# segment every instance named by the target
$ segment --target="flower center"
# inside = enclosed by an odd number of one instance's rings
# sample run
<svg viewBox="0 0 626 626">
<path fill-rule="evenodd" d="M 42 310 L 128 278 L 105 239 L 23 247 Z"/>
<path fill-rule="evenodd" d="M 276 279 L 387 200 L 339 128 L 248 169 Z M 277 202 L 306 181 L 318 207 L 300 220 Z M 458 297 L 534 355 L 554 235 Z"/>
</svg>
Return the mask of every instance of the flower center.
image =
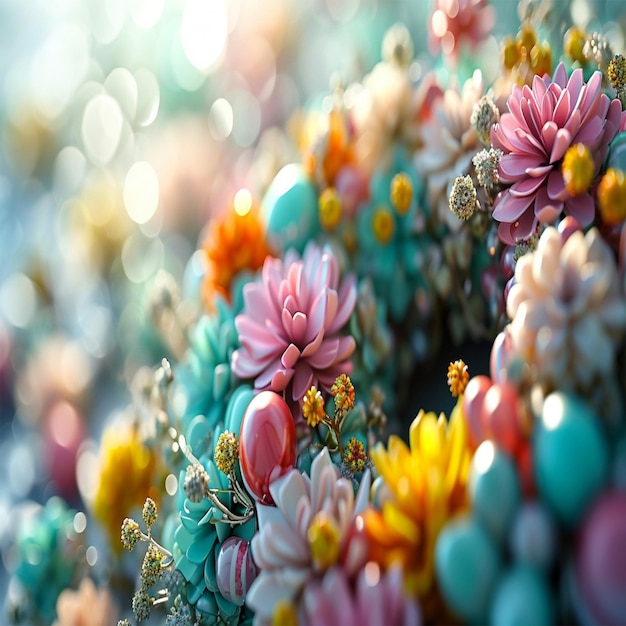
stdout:
<svg viewBox="0 0 626 626">
<path fill-rule="evenodd" d="M 321 226 L 328 231 L 334 230 L 338 225 L 341 219 L 342 213 L 342 208 L 341 201 L 335 189 L 331 187 L 329 187 L 322 193 L 319 199 L 319 218 Z"/>
<path fill-rule="evenodd" d="M 335 521 L 324 511 L 320 511 L 314 517 L 309 527 L 307 535 L 310 543 L 311 555 L 314 563 L 317 568 L 321 570 L 326 570 L 337 562 L 340 550 L 340 531 Z"/>
<path fill-rule="evenodd" d="M 382 206 L 375 211 L 372 221 L 372 227 L 373 233 L 376 239 L 380 244 L 385 245 L 391 241 L 395 230 L 395 222 L 392 214 L 386 207 Z"/>
<path fill-rule="evenodd" d="M 577 196 L 587 191 L 592 183 L 594 175 L 594 162 L 590 150 L 581 142 L 570 147 L 565 154 L 562 164 L 562 171 L 563 177 L 567 190 L 571 196 Z"/>
</svg>

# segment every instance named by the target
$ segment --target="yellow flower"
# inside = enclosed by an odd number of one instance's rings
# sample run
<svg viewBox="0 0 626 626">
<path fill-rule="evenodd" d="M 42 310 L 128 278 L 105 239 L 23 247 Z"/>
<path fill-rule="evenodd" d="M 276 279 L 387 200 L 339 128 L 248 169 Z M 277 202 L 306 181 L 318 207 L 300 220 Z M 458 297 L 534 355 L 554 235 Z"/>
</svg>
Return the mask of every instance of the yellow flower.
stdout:
<svg viewBox="0 0 626 626">
<path fill-rule="evenodd" d="M 303 415 L 309 426 L 314 427 L 318 425 L 323 419 L 326 416 L 323 399 L 320 391 L 313 385 L 304 395 L 302 411 Z"/>
<path fill-rule="evenodd" d="M 110 544 L 118 554 L 123 546 L 119 540 L 120 526 L 133 509 L 142 509 L 147 496 L 151 497 L 155 502 L 159 502 L 159 493 L 155 486 L 157 475 L 157 462 L 155 454 L 142 444 L 137 429 L 127 426 L 116 425 L 108 428 L 103 434 L 100 455 L 101 460 L 100 465 L 99 483 L 93 503 L 94 515 L 104 527 L 108 535 Z"/>
<path fill-rule="evenodd" d="M 336 408 L 341 411 L 346 412 L 352 409 L 355 404 L 355 391 L 352 383 L 348 375 L 344 374 L 340 374 L 331 387 L 331 393 L 334 398 Z"/>
<path fill-rule="evenodd" d="M 450 388 L 451 393 L 453 397 L 462 396 L 469 381 L 469 376 L 468 367 L 463 360 L 458 360 L 449 364 L 447 375 L 447 382 Z"/>
<path fill-rule="evenodd" d="M 343 461 L 350 472 L 354 474 L 359 474 L 364 471 L 367 461 L 364 444 L 355 437 L 353 437 L 348 440 L 344 450 Z"/>
<path fill-rule="evenodd" d="M 391 495 L 382 505 L 381 510 L 369 509 L 364 513 L 365 529 L 371 543 L 371 557 L 385 569 L 399 563 L 403 568 L 406 591 L 413 596 L 419 596 L 426 613 L 436 600 L 434 582 L 434 550 L 437 537 L 444 524 L 454 515 L 467 507 L 466 486 L 471 457 L 465 423 L 458 402 L 448 423 L 443 412 L 438 419 L 434 412 L 425 413 L 422 409 L 412 423 L 409 433 L 410 449 L 399 436 L 392 435 L 389 439 L 387 451 L 381 443 L 370 450 L 370 456 Z"/>
</svg>

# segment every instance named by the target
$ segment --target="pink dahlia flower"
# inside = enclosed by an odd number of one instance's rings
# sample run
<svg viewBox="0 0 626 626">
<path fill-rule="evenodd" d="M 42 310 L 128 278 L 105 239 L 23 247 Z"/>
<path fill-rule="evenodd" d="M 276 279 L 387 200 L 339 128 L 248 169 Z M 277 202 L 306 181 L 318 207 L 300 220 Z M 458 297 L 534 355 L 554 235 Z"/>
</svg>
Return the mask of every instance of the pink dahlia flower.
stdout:
<svg viewBox="0 0 626 626">
<path fill-rule="evenodd" d="M 234 352 L 232 360 L 233 371 L 239 378 L 254 378 L 254 388 L 285 394 L 287 400 L 300 401 L 312 384 L 329 391 L 338 374 L 352 372 L 350 358 L 356 345 L 352 336 L 342 336 L 338 333 L 348 320 L 355 306 L 356 292 L 354 277 L 349 276 L 340 283 L 338 262 L 328 249 L 321 250 L 315 243 L 309 243 L 300 261 L 294 251 L 288 251 L 284 259 L 267 258 L 263 267 L 261 280 L 244 286 L 244 311 L 234 319 L 242 347 Z"/>
<path fill-rule="evenodd" d="M 561 169 L 562 158 L 571 145 L 581 143 L 587 146 L 594 157 L 596 176 L 606 155 L 608 146 L 621 124 L 621 104 L 616 98 L 612 102 L 601 90 L 602 73 L 595 72 L 588 83 L 584 83 L 582 68 L 575 70 L 568 79 L 564 65 L 559 64 L 553 78 L 535 76 L 532 87 L 515 85 L 507 103 L 509 113 L 504 113 L 491 130 L 491 145 L 503 151 L 499 167 L 500 182 L 513 185 L 500 192 L 494 204 L 493 217 L 500 222 L 498 234 L 505 243 L 514 244 L 531 236 L 539 222 L 551 223 L 564 211 L 576 218 L 583 227 L 589 225 L 594 217 L 595 208 L 592 196 L 588 191 L 572 197 L 567 191 Z"/>
<path fill-rule="evenodd" d="M 330 569 L 321 580 L 314 580 L 305 588 L 303 601 L 305 616 L 303 622 L 312 626 L 377 626 L 384 624 L 388 626 L 417 625 L 422 623 L 420 609 L 416 601 L 405 596 L 401 568 L 395 567 L 382 574 L 376 563 L 370 562 L 360 571 L 354 589 L 343 570 L 339 568 Z"/>
</svg>

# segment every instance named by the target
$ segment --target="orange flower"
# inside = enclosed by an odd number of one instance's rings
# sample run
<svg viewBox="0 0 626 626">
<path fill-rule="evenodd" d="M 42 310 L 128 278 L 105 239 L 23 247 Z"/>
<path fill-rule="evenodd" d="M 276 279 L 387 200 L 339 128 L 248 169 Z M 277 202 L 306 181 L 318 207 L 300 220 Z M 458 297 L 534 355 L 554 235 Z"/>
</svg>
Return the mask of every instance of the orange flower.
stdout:
<svg viewBox="0 0 626 626">
<path fill-rule="evenodd" d="M 202 248 L 206 255 L 207 267 L 202 286 L 202 297 L 207 309 L 214 310 L 213 301 L 217 293 L 222 296 L 231 303 L 231 288 L 233 279 L 241 272 L 247 270 L 254 272 L 262 267 L 265 258 L 271 254 L 270 250 L 265 240 L 264 228 L 256 210 L 253 206 L 250 193 L 241 189 L 235 196 L 232 206 L 223 217 L 215 219 L 210 223 Z"/>
<path fill-rule="evenodd" d="M 343 166 L 354 162 L 354 152 L 352 139 L 344 113 L 339 109 L 332 109 L 325 120 L 323 114 L 311 117 L 305 124 L 303 140 L 304 166 L 307 172 L 319 182 L 332 186 L 338 173 Z"/>
</svg>

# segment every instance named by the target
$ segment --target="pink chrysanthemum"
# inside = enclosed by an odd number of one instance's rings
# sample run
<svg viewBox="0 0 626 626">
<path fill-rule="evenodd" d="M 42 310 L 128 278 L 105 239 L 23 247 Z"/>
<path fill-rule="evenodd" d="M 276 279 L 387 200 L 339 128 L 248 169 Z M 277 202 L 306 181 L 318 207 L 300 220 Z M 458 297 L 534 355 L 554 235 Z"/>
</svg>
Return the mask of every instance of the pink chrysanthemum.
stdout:
<svg viewBox="0 0 626 626">
<path fill-rule="evenodd" d="M 461 51 L 462 45 L 467 45 L 471 50 L 475 50 L 486 38 L 490 32 L 495 22 L 495 13 L 492 7 L 488 5 L 486 0 L 434 0 L 434 10 L 429 23 L 429 44 L 432 54 L 437 54 L 439 49 L 455 63 Z"/>
<path fill-rule="evenodd" d="M 352 336 L 342 336 L 338 333 L 351 316 L 356 300 L 355 280 L 351 275 L 340 283 L 338 262 L 328 249 L 321 250 L 315 243 L 309 243 L 300 261 L 294 251 L 288 251 L 284 260 L 269 258 L 264 263 L 261 280 L 244 286 L 244 311 L 234 320 L 242 347 L 234 352 L 232 361 L 233 371 L 239 378 L 254 378 L 255 389 L 284 393 L 287 399 L 298 402 L 312 385 L 329 391 L 336 377 L 342 373 L 352 373 L 350 358 L 356 345 Z"/>
<path fill-rule="evenodd" d="M 499 174 L 501 183 L 513 185 L 499 193 L 494 205 L 494 218 L 500 222 L 498 234 L 505 243 L 514 244 L 531 236 L 539 222 L 551 223 L 564 211 L 576 218 L 584 228 L 594 219 L 594 200 L 588 191 L 572 197 L 567 191 L 561 169 L 562 160 L 568 148 L 577 142 L 586 145 L 594 156 L 595 178 L 606 155 L 608 146 L 620 126 L 621 106 L 617 98 L 612 101 L 601 91 L 602 73 L 595 72 L 588 83 L 584 83 L 582 68 L 575 70 L 568 80 L 564 64 L 559 64 L 553 78 L 535 76 L 532 87 L 515 85 L 507 103 L 510 112 L 502 115 L 500 121 L 492 127 L 491 140 L 493 147 L 501 149 L 505 155 L 500 159 Z"/>
</svg>

